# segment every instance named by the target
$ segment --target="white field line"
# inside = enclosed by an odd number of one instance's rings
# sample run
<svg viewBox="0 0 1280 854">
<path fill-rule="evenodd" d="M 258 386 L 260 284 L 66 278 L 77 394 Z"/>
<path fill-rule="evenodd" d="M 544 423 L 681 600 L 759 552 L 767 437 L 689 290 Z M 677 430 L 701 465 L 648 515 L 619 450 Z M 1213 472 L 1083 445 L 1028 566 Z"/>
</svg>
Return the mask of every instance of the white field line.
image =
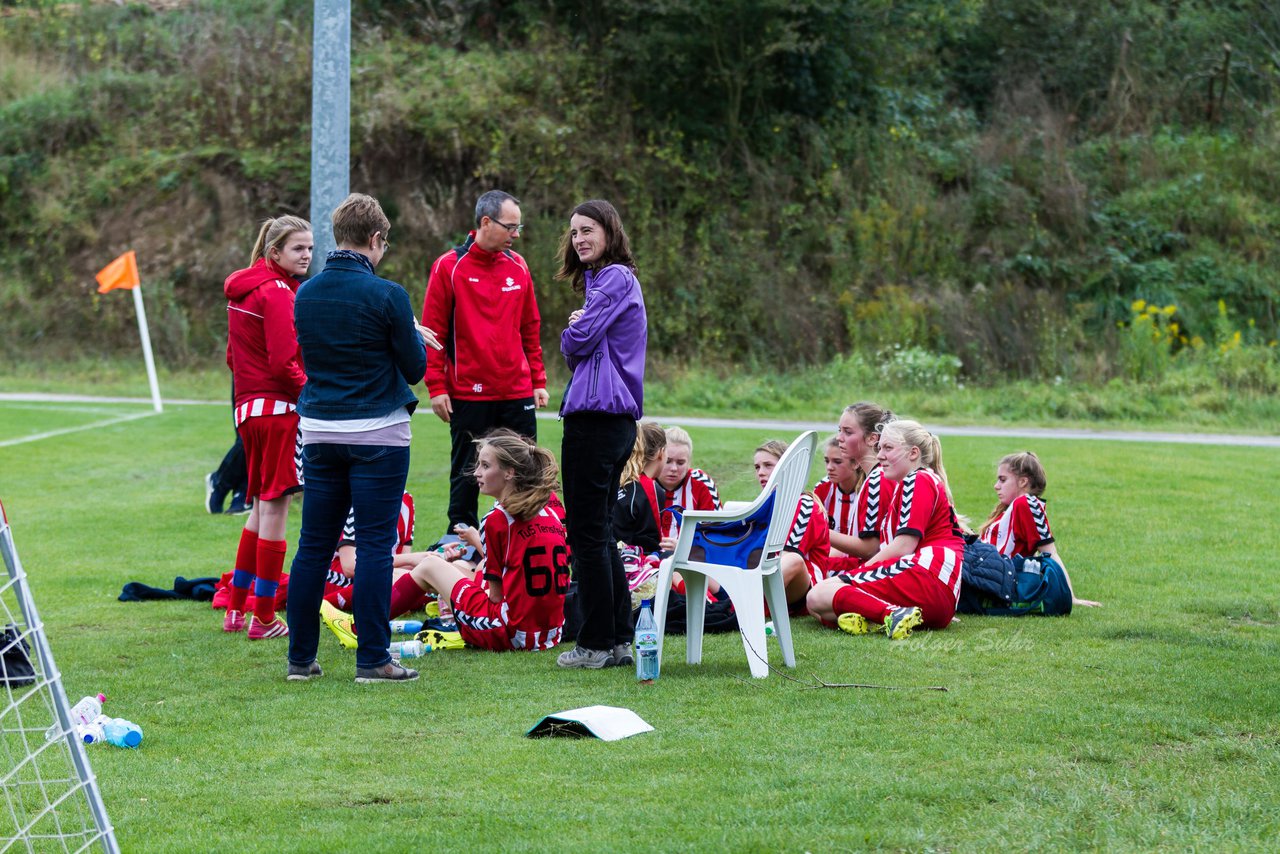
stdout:
<svg viewBox="0 0 1280 854">
<path fill-rule="evenodd" d="M 1280 448 L 1280 436 L 1222 434 L 1211 430 L 1191 432 L 1157 432 L 1063 428 L 924 425 L 938 436 L 1015 437 L 1034 439 L 1056 439 L 1140 442 L 1168 444 L 1205 444 L 1253 447 Z M 649 415 L 645 419 L 665 423 L 692 426 L 769 431 L 798 432 L 811 429 L 821 432 L 835 432 L 834 420 L 827 422 L 761 419 L 739 419 Z M 31 402 L 62 402 L 151 404 L 150 398 L 130 397 L 105 397 L 43 393 L 0 393 L 0 401 Z M 169 399 L 164 402 L 176 405 L 213 405 L 229 407 L 231 402 L 187 399 Z M 555 420 L 558 416 L 552 412 L 541 412 L 536 416 L 542 420 Z"/>
<path fill-rule="evenodd" d="M 9 440 L 0 441 L 0 447 L 8 447 L 42 440 L 59 436 L 136 420 L 158 414 L 152 411 L 142 413 L 128 414 L 69 428 L 60 429 Z"/>
</svg>

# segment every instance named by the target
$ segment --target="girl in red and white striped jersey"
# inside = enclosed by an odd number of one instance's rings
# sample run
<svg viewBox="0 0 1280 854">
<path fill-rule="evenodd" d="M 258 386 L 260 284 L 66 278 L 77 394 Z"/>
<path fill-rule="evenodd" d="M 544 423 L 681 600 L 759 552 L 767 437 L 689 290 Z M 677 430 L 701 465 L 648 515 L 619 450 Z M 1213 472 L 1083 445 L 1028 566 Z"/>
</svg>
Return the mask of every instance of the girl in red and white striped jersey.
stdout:
<svg viewBox="0 0 1280 854">
<path fill-rule="evenodd" d="M 231 584 L 231 596 L 224 619 L 223 631 L 240 632 L 246 628 L 244 607 L 252 585 L 256 605 L 247 631 L 250 641 L 288 635 L 286 623 L 276 618 L 274 604 L 286 550 L 285 533 L 290 496 L 300 490 L 296 402 L 306 380 L 301 364 L 293 314 L 295 293 L 310 264 L 313 244 L 310 224 L 298 217 L 286 216 L 264 221 L 252 252 L 250 266 L 229 276 L 225 283 L 229 325 L 227 363 L 233 372 L 234 422 L 244 444 L 248 471 L 248 496 L 255 500 L 240 537 Z"/>
<path fill-rule="evenodd" d="M 682 512 L 686 510 L 719 510 L 722 506 L 715 482 L 707 473 L 700 469 L 691 467 L 693 444 L 690 435 L 680 427 L 671 427 L 666 430 L 666 461 L 656 479 L 656 490 L 661 516 L 661 529 L 664 536 L 674 537 L 676 532 L 673 526 L 673 507 Z"/>
<path fill-rule="evenodd" d="M 1069 587 L 1071 583 L 1050 528 L 1042 494 L 1047 485 L 1047 478 L 1041 462 L 1034 453 L 1028 451 L 1008 455 L 999 461 L 994 488 L 999 501 L 979 533 L 981 539 L 993 545 L 1004 555 L 1030 557 L 1039 551 L 1051 555 L 1062 568 Z M 1073 589 L 1072 598 L 1073 605 L 1098 606 L 1098 602 L 1076 598 Z"/>
<path fill-rule="evenodd" d="M 789 606 L 793 612 L 803 612 L 807 593 L 812 586 L 825 578 L 830 549 L 829 526 L 821 505 L 812 493 L 806 492 L 801 494 L 781 559 L 781 570 Z M 787 442 L 769 439 L 754 451 L 753 467 L 761 488 L 765 487 L 774 469 L 788 448 Z"/>
<path fill-rule="evenodd" d="M 846 407 L 839 420 L 837 437 L 846 461 L 855 469 L 857 488 L 853 522 L 850 530 L 832 531 L 831 539 L 833 556 L 828 566 L 829 574 L 858 569 L 864 561 L 893 539 L 893 522 L 890 511 L 898 486 L 897 482 L 885 477 L 877 457 L 880 429 L 895 418 L 891 410 L 870 402 L 859 402 Z"/>
<path fill-rule="evenodd" d="M 826 476 L 815 485 L 812 491 L 826 513 L 832 534 L 855 535 L 855 522 L 859 473 L 857 466 L 845 457 L 840 444 L 840 437 L 836 435 L 829 438 L 824 447 L 823 457 Z"/>
<path fill-rule="evenodd" d="M 891 639 L 906 638 L 914 627 L 945 628 L 954 616 L 960 586 L 964 543 L 949 491 L 942 462 L 941 447 L 936 437 L 914 421 L 898 420 L 885 425 L 880 435 L 878 459 L 886 477 L 900 482 L 892 513 L 896 523 L 894 538 L 878 550 L 858 572 L 843 572 L 813 589 L 808 598 L 809 609 L 822 623 L 835 623 L 850 634 L 863 634 L 881 625 Z"/>
<path fill-rule="evenodd" d="M 452 543 L 443 555 L 428 554 L 408 575 L 422 589 L 433 589 L 450 598 L 460 634 L 468 645 L 496 651 L 550 649 L 560 641 L 564 615 L 564 600 L 570 580 L 569 554 L 560 517 L 550 505 L 559 469 L 552 453 L 508 429 L 497 429 L 479 440 L 475 476 L 481 493 L 496 498 L 500 504 L 483 520 L 485 557 L 473 578 L 450 562 L 459 549 Z"/>
</svg>

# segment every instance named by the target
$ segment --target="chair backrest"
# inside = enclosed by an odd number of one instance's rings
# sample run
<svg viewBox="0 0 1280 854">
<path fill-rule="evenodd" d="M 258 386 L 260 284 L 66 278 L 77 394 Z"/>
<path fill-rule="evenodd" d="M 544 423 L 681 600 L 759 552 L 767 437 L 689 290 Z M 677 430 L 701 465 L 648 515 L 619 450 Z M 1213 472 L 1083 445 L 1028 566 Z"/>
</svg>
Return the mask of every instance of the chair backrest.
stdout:
<svg viewBox="0 0 1280 854">
<path fill-rule="evenodd" d="M 695 561 L 737 567 L 769 574 L 777 569 L 783 547 L 788 538 L 807 476 L 817 440 L 815 431 L 805 431 L 789 446 L 746 516 L 721 522 L 701 522 L 696 526 L 687 557 Z"/>
<path fill-rule="evenodd" d="M 776 564 L 789 535 L 800 497 L 807 479 L 817 441 L 816 431 L 806 431 L 791 443 L 772 473 L 764 491 L 774 491 L 773 508 L 762 559 L 762 569 L 769 571 L 769 563 Z"/>
</svg>

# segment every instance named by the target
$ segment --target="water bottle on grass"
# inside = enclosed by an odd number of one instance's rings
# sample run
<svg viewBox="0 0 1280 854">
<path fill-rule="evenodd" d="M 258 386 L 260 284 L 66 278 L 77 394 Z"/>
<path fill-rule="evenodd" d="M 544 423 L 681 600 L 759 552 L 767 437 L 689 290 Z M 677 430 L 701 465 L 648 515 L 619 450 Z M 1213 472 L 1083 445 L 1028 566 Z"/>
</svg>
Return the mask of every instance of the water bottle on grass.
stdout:
<svg viewBox="0 0 1280 854">
<path fill-rule="evenodd" d="M 70 709 L 70 719 L 72 727 L 78 727 L 89 724 L 102 714 L 102 707 L 106 699 L 104 694 L 98 694 L 84 697 Z M 59 724 L 55 724 L 46 731 L 46 738 L 51 740 L 59 734 Z"/>
<path fill-rule="evenodd" d="M 419 657 L 425 654 L 427 648 L 423 641 L 413 640 L 393 642 L 390 646 L 389 651 L 394 659 L 411 658 Z"/>
<path fill-rule="evenodd" d="M 142 732 L 139 726 L 127 720 L 120 718 L 112 718 L 103 728 L 106 742 L 116 747 L 129 748 L 137 748 L 142 739 Z"/>
<path fill-rule="evenodd" d="M 643 684 L 651 684 L 659 677 L 660 667 L 658 652 L 658 634 L 650 600 L 646 599 L 641 602 L 640 613 L 635 627 L 634 646 L 637 679 Z"/>
<path fill-rule="evenodd" d="M 423 621 L 417 620 L 392 620 L 390 623 L 390 632 L 393 634 L 400 634 L 415 635 L 423 629 Z"/>
</svg>

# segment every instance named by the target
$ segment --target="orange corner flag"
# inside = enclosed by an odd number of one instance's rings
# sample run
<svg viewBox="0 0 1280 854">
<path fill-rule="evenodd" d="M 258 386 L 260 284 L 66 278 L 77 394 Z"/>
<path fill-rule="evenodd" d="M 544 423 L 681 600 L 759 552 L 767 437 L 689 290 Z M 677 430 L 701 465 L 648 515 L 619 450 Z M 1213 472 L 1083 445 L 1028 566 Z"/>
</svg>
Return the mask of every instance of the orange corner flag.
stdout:
<svg viewBox="0 0 1280 854">
<path fill-rule="evenodd" d="M 133 289 L 140 284 L 135 252 L 130 250 L 115 259 L 95 275 L 99 284 L 98 293 L 104 293 L 117 288 Z"/>
</svg>

